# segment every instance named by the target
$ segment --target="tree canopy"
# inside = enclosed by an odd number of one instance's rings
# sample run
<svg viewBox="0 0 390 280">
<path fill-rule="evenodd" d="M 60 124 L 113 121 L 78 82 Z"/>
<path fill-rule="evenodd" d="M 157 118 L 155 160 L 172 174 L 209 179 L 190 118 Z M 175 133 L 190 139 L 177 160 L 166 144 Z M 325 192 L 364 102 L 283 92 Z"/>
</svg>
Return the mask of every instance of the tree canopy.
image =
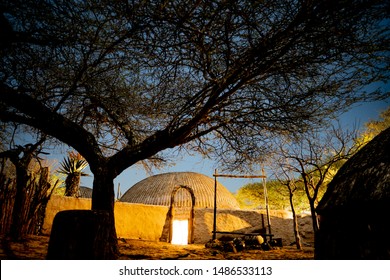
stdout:
<svg viewBox="0 0 390 280">
<path fill-rule="evenodd" d="M 390 127 L 390 107 L 386 107 L 388 108 L 379 113 L 379 118 L 375 120 L 370 120 L 369 122 L 365 123 L 363 132 L 362 132 L 357 140 L 358 143 L 364 144 L 369 142 L 370 141 L 381 132 Z"/>
<path fill-rule="evenodd" d="M 236 157 L 258 150 L 270 131 L 281 132 L 301 131 L 311 122 L 317 122 L 324 116 L 365 97 L 361 87 L 375 81 L 382 81 L 388 66 L 383 56 L 387 46 L 386 4 L 379 1 L 281 1 L 256 2 L 236 1 L 102 1 L 98 3 L 74 1 L 43 1 L 39 5 L 32 1 L 10 1 L 2 7 L 3 30 L 2 57 L 2 120 L 13 120 L 34 126 L 74 147 L 94 166 L 96 155 L 111 156 L 115 166 L 115 175 L 139 160 L 149 158 L 162 150 L 190 142 L 196 147 L 217 152 L 233 151 Z M 211 137 L 217 147 L 209 147 Z"/>
<path fill-rule="evenodd" d="M 265 209 L 265 205 L 264 188 L 262 183 L 255 182 L 257 183 L 249 183 L 241 187 L 237 192 L 235 196 L 240 205 L 242 209 Z M 276 180 L 271 180 L 266 183 L 269 206 L 271 210 L 290 210 L 291 208 L 289 200 L 289 193 L 286 187 L 282 184 Z M 307 211 L 309 207 L 303 185 L 299 184 L 294 196 L 295 206 L 298 212 Z"/>
<path fill-rule="evenodd" d="M 212 153 L 239 166 L 264 155 L 265 144 L 272 135 L 299 133 L 311 126 L 320 124 L 325 118 L 346 108 L 354 102 L 370 100 L 389 96 L 379 87 L 365 87 L 388 79 L 389 2 L 376 0 L 348 1 L 314 0 L 226 1 L 135 0 L 131 1 L 49 1 L 11 0 L 0 3 L 0 121 L 23 123 L 57 139 L 77 150 L 88 162 L 94 177 L 92 208 L 113 210 L 113 179 L 128 167 L 140 161 L 153 158 L 162 151 L 179 146 L 207 153 Z"/>
</svg>

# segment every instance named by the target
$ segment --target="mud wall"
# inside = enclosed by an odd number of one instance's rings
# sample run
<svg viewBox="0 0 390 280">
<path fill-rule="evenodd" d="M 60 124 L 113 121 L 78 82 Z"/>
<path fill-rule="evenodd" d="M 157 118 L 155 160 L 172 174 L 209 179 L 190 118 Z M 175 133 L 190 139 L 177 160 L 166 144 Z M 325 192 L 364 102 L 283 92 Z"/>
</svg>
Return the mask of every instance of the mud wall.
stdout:
<svg viewBox="0 0 390 280">
<path fill-rule="evenodd" d="M 119 238 L 137 239 L 159 241 L 167 241 L 168 238 L 166 228 L 168 223 L 167 219 L 168 207 L 126 203 L 122 202 L 115 202 L 115 219 L 117 234 Z M 267 225 L 267 219 L 264 211 L 232 210 L 217 210 L 217 231 L 228 231 L 251 232 L 262 228 L 262 213 L 265 225 Z M 54 217 L 59 211 L 75 209 L 91 209 L 91 199 L 73 198 L 53 195 L 48 204 L 43 229 L 43 234 L 50 234 L 52 224 Z M 203 209 L 195 208 L 194 225 L 194 243 L 205 243 L 212 238 L 213 222 L 213 209 Z M 282 238 L 284 244 L 289 244 L 294 241 L 292 221 L 291 213 L 285 211 L 270 211 L 271 223 L 271 230 L 275 237 Z M 304 242 L 306 237 L 310 239 L 310 227 L 306 222 L 302 220 L 301 225 L 307 232 L 302 231 Z"/>
<path fill-rule="evenodd" d="M 124 238 L 150 240 L 159 240 L 161 236 L 163 227 L 165 222 L 166 215 L 168 211 L 168 207 L 160 206 L 154 206 L 116 202 L 114 210 L 115 218 L 115 224 L 117 232 L 117 236 L 120 238 Z M 83 209 L 87 210 L 91 209 L 91 199 L 66 197 L 53 195 L 48 203 L 42 232 L 45 234 L 50 234 L 53 221 L 56 214 L 60 211 L 78 209 Z"/>
</svg>

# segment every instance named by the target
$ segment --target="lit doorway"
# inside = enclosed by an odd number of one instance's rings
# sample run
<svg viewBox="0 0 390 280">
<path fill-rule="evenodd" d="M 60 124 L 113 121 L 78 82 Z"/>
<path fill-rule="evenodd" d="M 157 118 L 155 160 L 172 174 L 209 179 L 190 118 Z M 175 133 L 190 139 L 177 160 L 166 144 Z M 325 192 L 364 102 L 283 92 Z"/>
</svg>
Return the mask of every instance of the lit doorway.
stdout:
<svg viewBox="0 0 390 280">
<path fill-rule="evenodd" d="M 188 243 L 188 233 L 189 225 L 188 220 L 173 220 L 172 225 L 172 238 L 171 243 L 177 245 L 187 245 Z"/>
<path fill-rule="evenodd" d="M 193 192 L 190 187 L 181 185 L 174 188 L 171 194 L 171 201 L 170 208 L 168 212 L 169 219 L 170 223 L 169 232 L 169 240 L 172 244 L 176 244 L 185 245 L 193 243 L 193 233 L 194 215 L 195 197 Z"/>
</svg>

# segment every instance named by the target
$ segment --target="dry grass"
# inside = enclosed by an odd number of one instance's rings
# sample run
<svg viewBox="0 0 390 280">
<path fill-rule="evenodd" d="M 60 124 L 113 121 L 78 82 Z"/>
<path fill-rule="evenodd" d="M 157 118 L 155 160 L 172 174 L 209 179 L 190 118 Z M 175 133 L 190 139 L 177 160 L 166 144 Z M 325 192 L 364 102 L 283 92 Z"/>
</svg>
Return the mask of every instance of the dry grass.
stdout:
<svg viewBox="0 0 390 280">
<path fill-rule="evenodd" d="M 249 249 L 237 253 L 229 252 L 223 252 L 216 249 L 207 248 L 202 244 L 193 244 L 184 246 L 180 245 L 173 245 L 168 243 L 125 239 L 119 239 L 120 256 L 119 259 L 126 260 L 136 259 L 140 260 L 156 260 L 169 259 L 174 260 L 178 259 L 183 260 L 244 260 L 290 260 L 314 259 L 314 249 L 311 247 L 306 247 L 302 250 L 298 250 L 292 246 L 287 246 L 268 251 L 264 251 L 260 249 Z M 49 236 L 29 236 L 23 240 L 18 242 L 13 242 L 3 237 L 0 237 L 0 259 L 6 259 L 43 260 L 46 258 Z"/>
</svg>

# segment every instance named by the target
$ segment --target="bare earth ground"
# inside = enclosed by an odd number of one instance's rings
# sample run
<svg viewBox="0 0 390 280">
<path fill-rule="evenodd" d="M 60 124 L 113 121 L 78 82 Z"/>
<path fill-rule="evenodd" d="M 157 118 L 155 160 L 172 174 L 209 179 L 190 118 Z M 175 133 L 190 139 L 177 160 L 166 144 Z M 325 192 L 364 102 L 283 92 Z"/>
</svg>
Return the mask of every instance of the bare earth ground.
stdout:
<svg viewBox="0 0 390 280">
<path fill-rule="evenodd" d="M 206 248 L 204 244 L 192 244 L 184 246 L 180 245 L 172 245 L 171 243 L 125 239 L 119 239 L 120 256 L 119 259 L 124 260 L 164 260 L 162 259 L 171 260 L 232 260 L 295 260 L 314 259 L 314 247 L 306 247 L 302 250 L 298 250 L 293 246 L 286 246 L 267 251 L 259 249 L 248 249 L 237 253 L 229 252 L 224 252 L 216 249 Z M 19 242 L 12 242 L 3 237 L 0 237 L 0 259 L 4 260 L 6 259 L 43 260 L 46 258 L 49 236 L 30 236 Z"/>
</svg>

